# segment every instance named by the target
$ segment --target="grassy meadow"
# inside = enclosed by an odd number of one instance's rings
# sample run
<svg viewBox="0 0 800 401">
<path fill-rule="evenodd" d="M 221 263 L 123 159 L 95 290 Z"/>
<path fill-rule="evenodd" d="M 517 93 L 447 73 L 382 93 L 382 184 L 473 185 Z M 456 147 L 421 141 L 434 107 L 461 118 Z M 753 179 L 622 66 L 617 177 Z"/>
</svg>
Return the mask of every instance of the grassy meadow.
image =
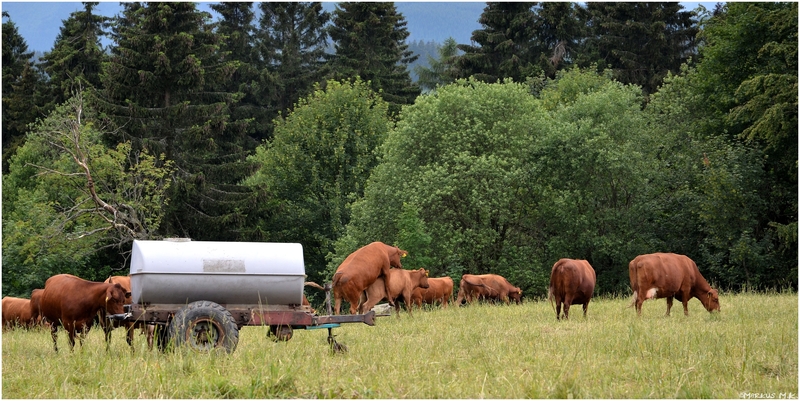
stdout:
<svg viewBox="0 0 800 401">
<path fill-rule="evenodd" d="M 349 346 L 347 354 L 331 354 L 326 342 L 327 330 L 295 330 L 292 340 L 278 344 L 266 338 L 266 327 L 243 327 L 237 349 L 233 354 L 215 353 L 202 355 L 181 351 L 164 354 L 147 350 L 144 336 L 135 335 L 135 353 L 128 349 L 122 329 L 114 330 L 110 352 L 104 348 L 102 331 L 93 329 L 84 345 L 70 353 L 65 332 L 59 331 L 59 354 L 53 351 L 49 331 L 4 331 L 2 338 L 2 398 L 462 398 L 739 398 L 743 396 L 798 396 L 798 299 L 795 293 L 750 294 L 721 294 L 722 313 L 710 315 L 695 298 L 690 303 L 690 317 L 683 316 L 681 303 L 674 304 L 671 317 L 665 317 L 665 300 L 646 301 L 639 319 L 627 298 L 594 299 L 590 305 L 588 319 L 583 319 L 580 305 L 572 308 L 572 320 L 558 322 L 548 301 L 529 301 L 521 305 L 476 305 L 460 308 L 436 309 L 379 318 L 374 328 L 361 324 L 346 324 L 334 330 L 337 340 Z"/>
</svg>

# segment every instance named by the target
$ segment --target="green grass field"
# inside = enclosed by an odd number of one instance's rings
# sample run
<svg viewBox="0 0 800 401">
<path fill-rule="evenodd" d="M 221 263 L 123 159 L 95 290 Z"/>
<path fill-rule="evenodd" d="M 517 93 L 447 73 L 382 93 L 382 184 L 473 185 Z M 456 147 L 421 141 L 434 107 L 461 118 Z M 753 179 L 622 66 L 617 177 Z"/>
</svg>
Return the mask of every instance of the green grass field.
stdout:
<svg viewBox="0 0 800 401">
<path fill-rule="evenodd" d="M 375 327 L 351 323 L 334 330 L 338 340 L 350 348 L 347 354 L 331 354 L 326 342 L 327 330 L 296 330 L 292 340 L 278 344 L 266 338 L 266 327 L 242 328 L 237 349 L 233 354 L 215 353 L 202 355 L 185 352 L 161 353 L 147 350 L 144 337 L 136 334 L 134 354 L 128 349 L 122 329 L 115 330 L 110 351 L 106 352 L 100 330 L 91 331 L 84 346 L 69 351 L 65 332 L 59 332 L 59 354 L 54 353 L 49 332 L 16 330 L 2 333 L 2 398 L 470 398 L 738 398 L 745 396 L 798 397 L 798 299 L 796 293 L 768 294 L 721 294 L 722 313 L 710 315 L 696 299 L 690 301 L 690 317 L 684 317 L 679 302 L 673 308 L 671 317 L 665 317 L 665 300 L 645 301 L 641 319 L 629 305 L 629 298 L 596 299 L 590 304 L 588 320 L 583 319 L 579 305 L 572 309 L 572 320 L 557 322 L 549 302 L 529 301 L 522 305 L 475 305 L 468 307 L 420 311 L 414 314 L 379 318 Z"/>
</svg>

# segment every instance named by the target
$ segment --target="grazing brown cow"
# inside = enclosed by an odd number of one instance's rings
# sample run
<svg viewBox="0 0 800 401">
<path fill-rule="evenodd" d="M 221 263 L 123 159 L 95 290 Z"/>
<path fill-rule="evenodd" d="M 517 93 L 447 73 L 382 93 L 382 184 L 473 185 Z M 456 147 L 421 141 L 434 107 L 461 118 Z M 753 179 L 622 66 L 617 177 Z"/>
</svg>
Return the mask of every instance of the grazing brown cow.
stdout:
<svg viewBox="0 0 800 401">
<path fill-rule="evenodd" d="M 587 260 L 577 260 L 564 258 L 556 262 L 552 268 L 548 293 L 548 298 L 552 305 L 554 301 L 557 320 L 560 319 L 562 303 L 564 307 L 564 318 L 569 319 L 569 307 L 574 304 L 583 304 L 584 319 L 586 317 L 589 303 L 592 297 L 594 288 L 596 283 L 596 275 L 594 270 Z"/>
<path fill-rule="evenodd" d="M 509 304 L 510 300 L 514 300 L 517 305 L 521 303 L 522 290 L 518 287 L 513 286 L 504 277 L 494 274 L 475 275 L 469 274 L 463 274 L 456 303 L 458 306 L 464 301 L 471 303 L 478 299 L 499 300 Z"/>
<path fill-rule="evenodd" d="M 142 334 L 146 334 L 146 337 L 148 348 L 152 350 L 155 327 L 155 324 L 146 324 L 143 322 L 126 322 L 122 323 L 116 320 L 112 322 L 105 320 L 101 320 L 101 325 L 104 329 L 107 340 L 110 339 L 111 331 L 115 328 L 120 327 L 123 323 L 126 328 L 127 337 L 126 340 L 129 346 L 133 347 L 134 328 L 139 326 Z M 111 276 L 104 281 L 105 283 L 118 284 L 126 291 L 127 295 L 125 300 L 125 304 L 132 304 L 131 289 L 131 280 L 130 276 Z"/>
<path fill-rule="evenodd" d="M 2 325 L 3 329 L 11 329 L 16 327 L 29 328 L 34 326 L 35 320 L 32 316 L 31 304 L 29 299 L 10 297 L 2 297 Z"/>
<path fill-rule="evenodd" d="M 399 317 L 400 305 L 399 301 L 401 296 L 409 314 L 411 315 L 411 301 L 412 293 L 415 288 L 429 288 L 428 272 L 424 269 L 413 270 L 395 269 L 391 269 L 386 277 L 380 277 L 373 282 L 365 291 L 366 297 L 362 295 L 361 299 L 363 301 L 359 310 L 360 313 L 365 313 L 371 309 L 379 302 L 384 299 L 388 300 L 390 304 L 394 304 L 397 316 Z M 388 293 L 385 288 L 389 289 Z"/>
<path fill-rule="evenodd" d="M 82 345 L 84 335 L 88 330 L 94 318 L 99 315 L 104 320 L 106 314 L 122 314 L 126 297 L 131 295 L 118 284 L 104 283 L 88 281 L 69 274 L 60 274 L 47 279 L 41 299 L 41 313 L 51 324 L 51 333 L 56 353 L 57 351 L 57 330 L 59 325 L 63 325 L 69 336 L 70 349 L 74 348 L 76 333 L 81 333 L 80 341 Z M 109 339 L 107 335 L 107 349 L 109 345 Z"/>
<path fill-rule="evenodd" d="M 421 308 L 423 302 L 432 305 L 439 302 L 443 308 L 447 308 L 449 300 L 450 302 L 453 296 L 454 282 L 450 277 L 441 277 L 439 278 L 428 278 L 429 288 L 415 288 L 411 296 L 411 301 L 412 305 L 416 305 Z"/>
<path fill-rule="evenodd" d="M 401 258 L 407 256 L 407 252 L 396 247 L 379 242 L 373 242 L 357 250 L 348 256 L 338 268 L 333 277 L 333 288 L 335 303 L 335 315 L 340 313 L 341 302 L 343 298 L 350 303 L 350 313 L 355 315 L 361 294 L 381 275 L 387 275 L 391 267 L 402 269 Z M 385 291 L 389 292 L 388 285 Z"/>
<path fill-rule="evenodd" d="M 674 297 L 683 303 L 684 312 L 688 317 L 688 301 L 693 297 L 697 298 L 709 312 L 721 310 L 717 290 L 712 289 L 700 272 L 695 262 L 686 256 L 672 253 L 655 253 L 651 254 L 639 255 L 629 263 L 629 271 L 630 281 L 633 292 L 633 301 L 631 305 L 635 305 L 637 313 L 640 317 L 643 302 L 648 299 L 667 298 L 667 317 L 669 315 Z"/>
</svg>

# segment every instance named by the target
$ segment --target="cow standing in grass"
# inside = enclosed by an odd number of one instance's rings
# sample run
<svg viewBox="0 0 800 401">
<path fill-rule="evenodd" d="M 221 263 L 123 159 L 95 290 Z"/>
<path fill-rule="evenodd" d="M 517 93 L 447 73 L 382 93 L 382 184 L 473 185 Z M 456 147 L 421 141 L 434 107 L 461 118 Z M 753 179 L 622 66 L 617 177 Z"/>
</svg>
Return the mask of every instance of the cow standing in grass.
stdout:
<svg viewBox="0 0 800 401">
<path fill-rule="evenodd" d="M 356 314 L 361 294 L 380 276 L 387 276 L 391 267 L 402 269 L 401 258 L 407 256 L 407 251 L 379 242 L 373 242 L 357 250 L 349 255 L 336 270 L 332 281 L 335 304 L 334 313 L 339 315 L 341 307 L 341 303 L 343 299 L 350 303 L 350 314 Z M 384 289 L 389 293 L 388 283 Z"/>
<path fill-rule="evenodd" d="M 465 301 L 471 303 L 478 299 L 495 300 L 499 300 L 508 304 L 512 299 L 517 305 L 521 303 L 522 290 L 518 287 L 513 286 L 509 281 L 500 275 L 492 274 L 475 275 L 469 274 L 463 274 L 456 302 L 459 306 Z"/>
<path fill-rule="evenodd" d="M 429 287 L 427 289 L 423 288 L 416 288 L 412 293 L 411 303 L 421 308 L 423 303 L 432 305 L 439 302 L 443 308 L 447 308 L 448 302 L 452 300 L 454 285 L 453 280 L 449 277 L 441 277 L 439 278 L 428 278 Z"/>
<path fill-rule="evenodd" d="M 30 300 L 28 299 L 7 296 L 2 298 L 2 326 L 4 330 L 17 327 L 28 328 L 32 327 L 35 323 L 35 319 L 32 315 L 32 310 Z"/>
<path fill-rule="evenodd" d="M 555 302 L 555 310 L 557 319 L 561 318 L 561 309 L 562 303 L 564 308 L 564 318 L 568 320 L 570 306 L 574 304 L 579 304 L 583 305 L 583 310 L 584 318 L 586 318 L 589 303 L 593 295 L 593 291 L 596 283 L 596 275 L 594 270 L 587 260 L 577 260 L 564 258 L 556 262 L 552 268 L 548 293 L 548 298 L 551 303 Z"/>
<path fill-rule="evenodd" d="M 83 337 L 90 327 L 96 316 L 106 320 L 106 314 L 123 314 L 123 305 L 130 293 L 125 291 L 119 284 L 103 283 L 88 281 L 69 274 L 60 274 L 49 278 L 46 282 L 40 304 L 42 316 L 51 323 L 51 333 L 56 353 L 57 351 L 57 330 L 59 326 L 63 326 L 69 337 L 70 349 L 74 348 L 76 332 L 81 334 L 80 339 L 82 344 Z M 110 338 L 106 335 L 106 343 L 108 348 Z"/>
<path fill-rule="evenodd" d="M 408 312 L 411 316 L 411 299 L 414 289 L 419 288 L 429 288 L 428 272 L 423 269 L 413 270 L 395 269 L 391 269 L 386 277 L 380 277 L 368 287 L 360 299 L 361 305 L 359 309 L 359 313 L 365 313 L 383 299 L 387 299 L 389 303 L 394 305 L 398 318 L 400 309 L 399 300 L 402 298 Z M 389 289 L 387 293 L 385 287 Z"/>
<path fill-rule="evenodd" d="M 143 322 L 126 322 L 122 323 L 118 321 L 108 321 L 102 320 L 101 324 L 104 328 L 107 340 L 110 339 L 111 331 L 112 330 L 123 325 L 126 327 L 126 340 L 129 346 L 133 347 L 134 328 L 137 327 L 141 328 L 143 334 L 146 334 L 146 339 L 149 349 L 153 349 L 153 340 L 155 332 L 155 324 L 146 324 Z M 126 297 L 125 304 L 132 304 L 131 289 L 131 279 L 129 275 L 127 276 L 111 276 L 104 281 L 105 283 L 118 284 L 125 290 L 128 295 Z"/>
<path fill-rule="evenodd" d="M 699 299 L 707 311 L 720 311 L 718 292 L 712 288 L 701 274 L 695 262 L 687 256 L 671 253 L 652 253 L 638 256 L 629 263 L 629 270 L 630 282 L 633 293 L 632 306 L 635 305 L 637 313 L 641 317 L 641 308 L 644 301 L 650 299 L 666 298 L 667 304 L 666 316 L 669 316 L 674 298 L 682 302 L 684 309 L 684 314 L 688 317 L 688 301 L 693 297 Z"/>
</svg>

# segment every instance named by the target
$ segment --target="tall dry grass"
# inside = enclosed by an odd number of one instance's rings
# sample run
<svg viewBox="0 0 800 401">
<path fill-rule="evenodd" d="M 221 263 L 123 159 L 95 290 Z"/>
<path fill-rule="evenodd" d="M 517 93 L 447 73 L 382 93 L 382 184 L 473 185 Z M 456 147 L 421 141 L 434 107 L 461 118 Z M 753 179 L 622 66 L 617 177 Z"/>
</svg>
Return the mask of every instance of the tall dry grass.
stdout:
<svg viewBox="0 0 800 401">
<path fill-rule="evenodd" d="M 684 317 L 679 303 L 673 309 L 671 317 L 665 317 L 665 300 L 645 302 L 642 317 L 637 318 L 627 299 L 595 299 L 590 305 L 588 319 L 584 320 L 579 306 L 572 310 L 572 320 L 558 322 L 548 302 L 528 302 L 520 306 L 486 305 L 432 310 L 381 318 L 374 327 L 353 323 L 334 330 L 338 340 L 348 345 L 350 353 L 333 355 L 328 351 L 326 330 L 298 330 L 287 344 L 267 340 L 265 327 L 243 327 L 236 352 L 201 355 L 184 352 L 162 353 L 147 350 L 143 336 L 135 336 L 136 352 L 130 353 L 121 330 L 114 331 L 111 350 L 106 352 L 100 330 L 91 331 L 84 346 L 69 352 L 65 333 L 59 334 L 59 354 L 54 353 L 48 331 L 8 331 L 2 337 L 2 389 L 4 398 L 480 398 L 737 398 L 743 395 L 798 395 L 798 299 L 796 293 L 768 294 L 722 294 L 722 313 L 710 315 L 696 299 L 690 302 L 690 317 Z"/>
</svg>

